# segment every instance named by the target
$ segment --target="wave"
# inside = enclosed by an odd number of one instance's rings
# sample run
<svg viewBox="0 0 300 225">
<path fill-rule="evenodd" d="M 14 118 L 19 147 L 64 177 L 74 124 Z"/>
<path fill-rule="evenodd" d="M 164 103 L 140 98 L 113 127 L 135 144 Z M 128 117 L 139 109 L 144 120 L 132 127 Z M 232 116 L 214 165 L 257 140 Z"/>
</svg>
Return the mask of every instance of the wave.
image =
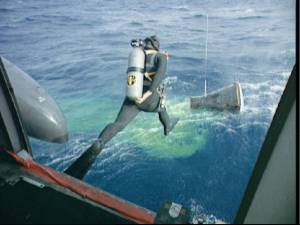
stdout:
<svg viewBox="0 0 300 225">
<path fill-rule="evenodd" d="M 195 58 L 197 57 L 184 56 L 172 55 L 171 58 L 172 56 L 172 61 L 177 62 L 177 61 L 182 63 L 189 64 L 193 65 L 194 66 L 204 61 L 202 60 L 204 59 Z"/>
<path fill-rule="evenodd" d="M 232 12 L 240 14 L 246 14 L 253 13 L 256 11 L 254 9 L 250 8 L 245 9 L 239 8 L 235 8 L 231 10 Z"/>
<path fill-rule="evenodd" d="M 172 6 L 167 8 L 168 10 L 173 9 L 180 11 L 184 11 L 185 12 L 190 10 L 191 9 L 187 6 Z"/>
<path fill-rule="evenodd" d="M 271 125 L 269 123 L 265 122 L 260 122 L 256 121 L 258 122 L 248 122 L 241 125 L 237 126 L 237 129 L 249 129 L 249 127 L 260 127 L 267 128 Z"/>
<path fill-rule="evenodd" d="M 9 30 L 14 29 L 17 27 L 15 25 L 11 24 L 7 24 L 3 25 L 0 25 L 0 30 Z"/>
<path fill-rule="evenodd" d="M 203 206 L 195 201 L 197 200 L 193 199 L 191 201 L 190 207 L 192 216 L 190 217 L 192 218 L 190 222 L 193 224 L 224 224 L 226 223 L 222 220 L 217 218 L 215 215 L 207 213 Z"/>
<path fill-rule="evenodd" d="M 267 17 L 265 16 L 241 16 L 234 19 L 241 20 L 251 20 L 260 19 L 264 19 Z"/>
<path fill-rule="evenodd" d="M 0 8 L 0 13 L 11 13 L 16 11 L 14 9 L 4 8 Z"/>
<path fill-rule="evenodd" d="M 56 24 L 60 23 L 65 24 L 72 22 L 72 23 L 80 21 L 78 18 L 68 16 L 60 15 L 34 15 L 32 16 L 28 16 L 18 21 L 22 23 L 39 22 L 46 22 L 52 24 Z"/>
<path fill-rule="evenodd" d="M 128 26 L 139 27 L 143 27 L 144 25 L 142 23 L 138 22 L 130 22 L 129 21 Z M 152 23 L 154 23 L 153 21 Z"/>
<path fill-rule="evenodd" d="M 286 72 L 281 72 L 283 73 L 275 73 L 271 80 L 268 80 L 261 82 L 254 83 L 244 82 L 241 83 L 241 87 L 246 90 L 255 91 L 260 91 L 255 94 L 265 93 L 269 92 L 274 93 L 278 91 L 283 91 L 286 83 L 287 83 L 287 79 L 290 73 Z"/>
<path fill-rule="evenodd" d="M 199 19 L 206 18 L 206 15 L 202 14 L 196 14 L 194 15 L 182 17 L 182 19 L 188 20 L 193 19 Z"/>
</svg>

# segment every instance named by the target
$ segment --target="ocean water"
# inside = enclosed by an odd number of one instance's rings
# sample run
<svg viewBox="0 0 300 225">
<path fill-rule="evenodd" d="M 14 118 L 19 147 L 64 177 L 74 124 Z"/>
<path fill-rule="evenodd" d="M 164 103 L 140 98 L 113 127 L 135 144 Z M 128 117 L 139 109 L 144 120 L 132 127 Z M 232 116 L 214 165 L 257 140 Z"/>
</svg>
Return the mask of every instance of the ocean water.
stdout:
<svg viewBox="0 0 300 225">
<path fill-rule="evenodd" d="M 32 139 L 33 152 L 37 161 L 62 171 L 76 159 L 95 139 L 106 124 L 112 122 L 116 116 L 124 97 L 126 80 L 127 58 L 130 51 L 130 40 L 156 34 L 161 39 L 161 48 L 170 52 L 167 81 L 167 107 L 170 115 L 180 117 L 180 121 L 169 137 L 165 137 L 157 115 L 152 113 L 142 113 L 123 131 L 110 142 L 99 157 L 85 178 L 87 182 L 132 202 L 157 212 L 162 202 L 169 200 L 183 204 L 192 209 L 194 219 L 203 214 L 230 222 L 234 219 L 260 149 L 295 60 L 295 19 L 294 0 L 228 0 L 216 1 L 176 0 L 172 1 L 100 0 L 81 1 L 37 0 L 0 0 L 0 54 L 16 64 L 44 86 L 59 104 L 67 119 L 70 135 L 69 143 L 62 145 L 50 144 Z M 230 84 L 235 81 L 241 82 L 245 100 L 245 107 L 241 114 L 208 110 L 190 110 L 188 97 L 203 94 L 204 90 L 206 15 L 209 15 L 208 42 L 207 79 L 209 92 Z"/>
</svg>

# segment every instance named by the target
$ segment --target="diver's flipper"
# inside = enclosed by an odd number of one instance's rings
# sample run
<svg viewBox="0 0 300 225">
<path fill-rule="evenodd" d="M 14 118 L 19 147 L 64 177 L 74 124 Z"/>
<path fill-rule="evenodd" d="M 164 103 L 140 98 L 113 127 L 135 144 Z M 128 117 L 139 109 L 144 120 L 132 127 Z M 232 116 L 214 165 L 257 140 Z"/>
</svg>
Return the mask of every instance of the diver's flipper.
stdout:
<svg viewBox="0 0 300 225">
<path fill-rule="evenodd" d="M 166 136 L 171 132 L 178 122 L 179 120 L 179 118 L 173 118 L 172 120 L 171 118 L 170 127 L 165 130 L 165 136 Z"/>
<path fill-rule="evenodd" d="M 97 140 L 94 144 L 81 155 L 71 166 L 64 171 L 65 173 L 78 179 L 82 179 L 86 174 L 97 157 L 100 153 L 104 146 L 103 142 L 101 140 Z"/>
</svg>

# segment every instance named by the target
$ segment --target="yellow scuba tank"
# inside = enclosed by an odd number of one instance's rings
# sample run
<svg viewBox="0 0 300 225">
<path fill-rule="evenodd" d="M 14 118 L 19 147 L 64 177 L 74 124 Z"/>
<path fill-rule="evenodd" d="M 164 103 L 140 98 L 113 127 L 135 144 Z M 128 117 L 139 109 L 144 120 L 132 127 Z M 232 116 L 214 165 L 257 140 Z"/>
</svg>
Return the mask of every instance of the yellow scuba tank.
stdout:
<svg viewBox="0 0 300 225">
<path fill-rule="evenodd" d="M 128 98 L 134 101 L 135 100 L 142 97 L 143 93 L 143 81 L 144 73 L 145 59 L 145 55 L 143 47 L 143 41 L 141 40 L 134 40 L 131 42 L 131 46 L 133 47 L 132 51 L 129 56 L 128 62 L 127 77 L 127 85 L 126 94 Z"/>
</svg>

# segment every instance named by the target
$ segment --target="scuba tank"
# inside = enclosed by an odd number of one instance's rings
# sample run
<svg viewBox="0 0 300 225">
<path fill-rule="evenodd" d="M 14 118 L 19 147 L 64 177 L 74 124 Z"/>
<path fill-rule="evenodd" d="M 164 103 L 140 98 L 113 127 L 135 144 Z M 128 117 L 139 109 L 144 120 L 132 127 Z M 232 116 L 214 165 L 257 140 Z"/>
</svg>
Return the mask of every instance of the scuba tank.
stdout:
<svg viewBox="0 0 300 225">
<path fill-rule="evenodd" d="M 144 44 L 142 40 L 132 40 L 131 45 L 133 47 L 132 51 L 129 56 L 128 62 L 127 79 L 127 89 L 126 94 L 128 98 L 134 101 L 135 100 L 142 97 L 143 93 L 143 87 L 144 71 L 145 61 Z"/>
</svg>

